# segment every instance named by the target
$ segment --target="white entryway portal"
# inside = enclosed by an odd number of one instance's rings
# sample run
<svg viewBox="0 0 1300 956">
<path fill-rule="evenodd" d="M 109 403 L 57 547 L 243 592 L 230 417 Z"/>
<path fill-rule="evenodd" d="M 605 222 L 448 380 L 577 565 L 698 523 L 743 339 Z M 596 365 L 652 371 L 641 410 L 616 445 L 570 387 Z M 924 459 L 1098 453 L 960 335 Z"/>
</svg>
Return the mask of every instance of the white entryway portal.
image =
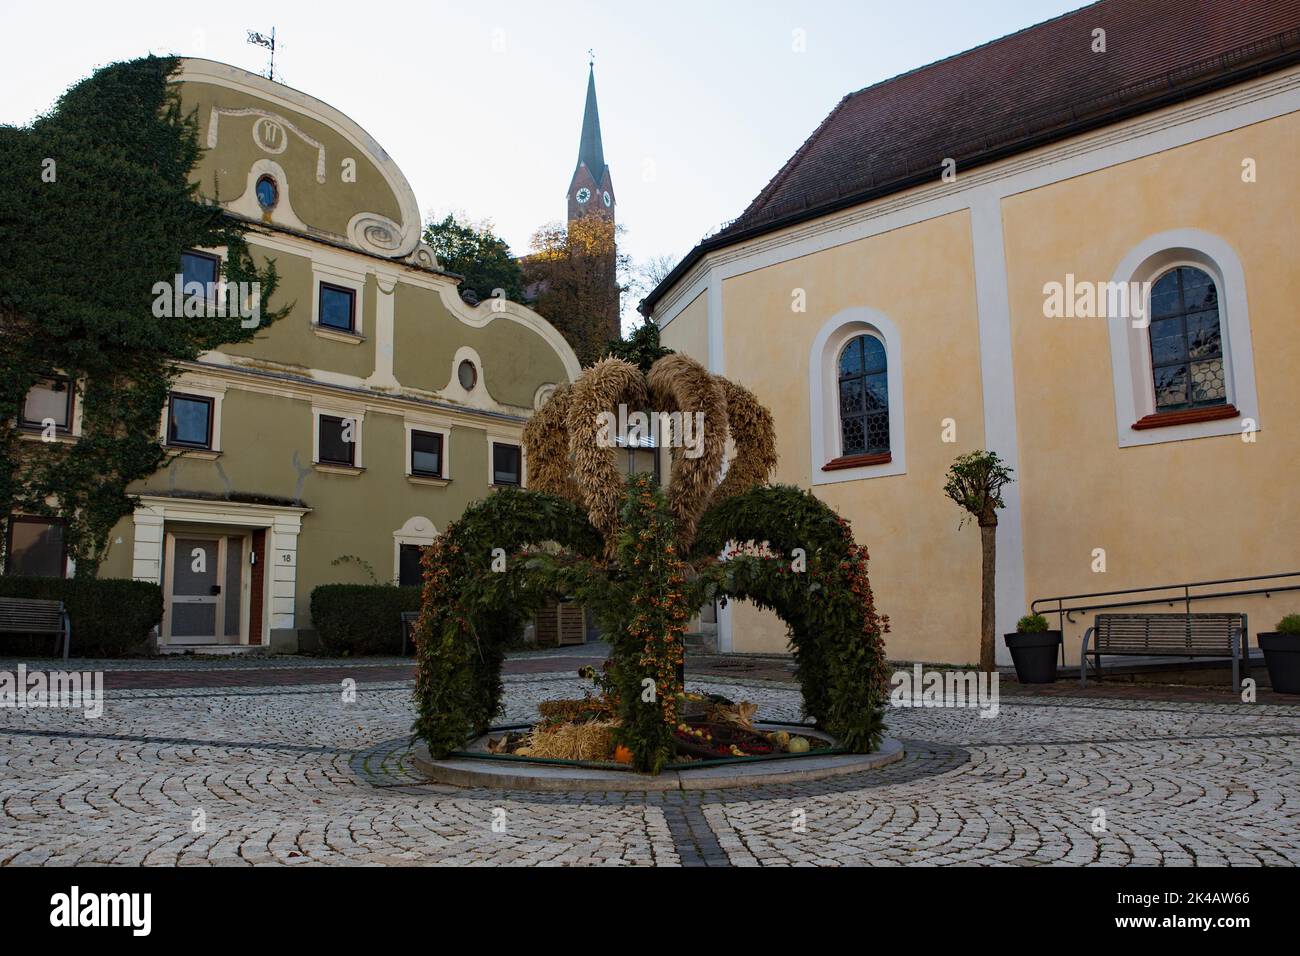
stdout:
<svg viewBox="0 0 1300 956">
<path fill-rule="evenodd" d="M 165 549 L 163 639 L 167 644 L 200 645 L 245 643 L 248 634 L 249 578 L 246 556 L 249 552 L 247 535 L 212 535 L 181 530 L 167 533 Z"/>
<path fill-rule="evenodd" d="M 134 516 L 133 579 L 158 583 L 163 589 L 165 608 L 159 631 L 159 649 L 267 644 L 273 629 L 294 629 L 298 539 L 303 516 L 311 510 L 305 507 L 141 494 Z"/>
</svg>

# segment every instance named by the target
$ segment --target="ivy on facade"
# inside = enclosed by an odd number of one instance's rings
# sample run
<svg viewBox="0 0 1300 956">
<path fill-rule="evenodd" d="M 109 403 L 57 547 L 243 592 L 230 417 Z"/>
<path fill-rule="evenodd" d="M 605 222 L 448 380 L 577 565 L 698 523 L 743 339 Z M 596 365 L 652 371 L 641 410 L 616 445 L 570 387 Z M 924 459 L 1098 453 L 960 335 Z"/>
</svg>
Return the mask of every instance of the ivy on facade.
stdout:
<svg viewBox="0 0 1300 956">
<path fill-rule="evenodd" d="M 106 66 L 65 92 L 53 110 L 25 127 L 0 127 L 0 405 L 0 517 L 18 511 L 63 519 L 66 546 L 81 575 L 93 575 L 105 553 L 113 526 L 135 507 L 126 487 L 156 471 L 166 461 L 158 430 L 164 405 L 181 363 L 195 360 L 204 351 L 250 339 L 289 310 L 267 307 L 279 284 L 274 261 L 256 261 L 244 238 L 250 226 L 227 215 L 217 202 L 218 183 L 206 197 L 191 177 L 200 156 L 197 115 L 184 113 L 175 77 L 179 59 L 149 57 Z M 255 302 L 241 302 L 242 316 L 221 315 L 216 307 L 159 315 L 157 284 L 174 284 L 184 249 L 224 249 L 223 280 L 256 292 L 257 324 L 245 321 Z M 50 379 L 72 388 L 80 415 L 80 437 L 30 432 L 19 425 L 26 398 L 32 387 Z"/>
</svg>

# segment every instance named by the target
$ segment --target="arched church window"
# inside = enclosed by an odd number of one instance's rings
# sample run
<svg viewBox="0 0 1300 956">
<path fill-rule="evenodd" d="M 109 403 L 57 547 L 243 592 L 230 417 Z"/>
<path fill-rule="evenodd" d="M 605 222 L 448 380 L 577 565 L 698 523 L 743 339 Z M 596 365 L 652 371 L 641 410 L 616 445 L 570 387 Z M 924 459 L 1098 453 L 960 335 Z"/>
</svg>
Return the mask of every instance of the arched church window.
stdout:
<svg viewBox="0 0 1300 956">
<path fill-rule="evenodd" d="M 1225 404 L 1227 399 L 1223 342 L 1218 290 L 1213 279 L 1206 271 L 1190 266 L 1179 266 L 1166 272 L 1157 279 L 1151 290 L 1149 338 L 1156 413 L 1179 411 Z"/>
<path fill-rule="evenodd" d="M 882 340 L 870 334 L 860 334 L 849 340 L 841 350 L 838 360 L 839 409 L 841 444 L 840 456 L 845 457 L 886 453 L 890 451 L 890 433 L 886 351 Z"/>
</svg>

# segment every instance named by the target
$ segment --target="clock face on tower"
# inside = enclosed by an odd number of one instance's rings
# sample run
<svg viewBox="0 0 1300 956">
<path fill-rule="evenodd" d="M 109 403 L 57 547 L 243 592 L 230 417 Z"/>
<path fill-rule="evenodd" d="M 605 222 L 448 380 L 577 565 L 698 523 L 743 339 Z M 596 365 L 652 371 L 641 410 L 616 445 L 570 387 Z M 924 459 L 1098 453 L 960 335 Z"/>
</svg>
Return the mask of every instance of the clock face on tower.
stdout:
<svg viewBox="0 0 1300 956">
<path fill-rule="evenodd" d="M 587 203 L 591 197 L 591 191 L 586 187 L 582 187 L 577 192 L 575 196 L 578 203 L 583 204 Z"/>
<path fill-rule="evenodd" d="M 612 203 L 612 199 L 611 195 L 607 190 L 603 194 L 603 202 L 606 207 L 610 207 Z"/>
</svg>

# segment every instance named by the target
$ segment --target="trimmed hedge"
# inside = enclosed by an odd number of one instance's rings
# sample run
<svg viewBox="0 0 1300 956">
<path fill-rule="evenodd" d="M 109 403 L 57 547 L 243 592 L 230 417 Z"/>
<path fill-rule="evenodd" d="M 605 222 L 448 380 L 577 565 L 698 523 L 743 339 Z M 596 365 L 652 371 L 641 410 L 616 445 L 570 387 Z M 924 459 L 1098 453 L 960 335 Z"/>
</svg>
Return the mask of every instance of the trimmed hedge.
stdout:
<svg viewBox="0 0 1300 956">
<path fill-rule="evenodd" d="M 314 588 L 311 597 L 311 617 L 324 651 L 330 655 L 351 656 L 400 653 L 402 636 L 400 613 L 406 611 L 420 611 L 422 589 L 418 586 L 404 587 L 384 585 L 329 584 Z"/>
<path fill-rule="evenodd" d="M 163 611 L 163 597 L 161 587 L 154 583 L 122 579 L 20 577 L 0 575 L 0 597 L 61 600 L 68 612 L 71 626 L 71 654 L 80 657 L 114 657 L 144 650 L 144 643 L 151 630 L 161 622 Z M 21 652 L 29 648 L 40 653 L 49 653 L 54 644 L 54 637 L 5 635 L 0 640 L 0 653 Z"/>
</svg>

